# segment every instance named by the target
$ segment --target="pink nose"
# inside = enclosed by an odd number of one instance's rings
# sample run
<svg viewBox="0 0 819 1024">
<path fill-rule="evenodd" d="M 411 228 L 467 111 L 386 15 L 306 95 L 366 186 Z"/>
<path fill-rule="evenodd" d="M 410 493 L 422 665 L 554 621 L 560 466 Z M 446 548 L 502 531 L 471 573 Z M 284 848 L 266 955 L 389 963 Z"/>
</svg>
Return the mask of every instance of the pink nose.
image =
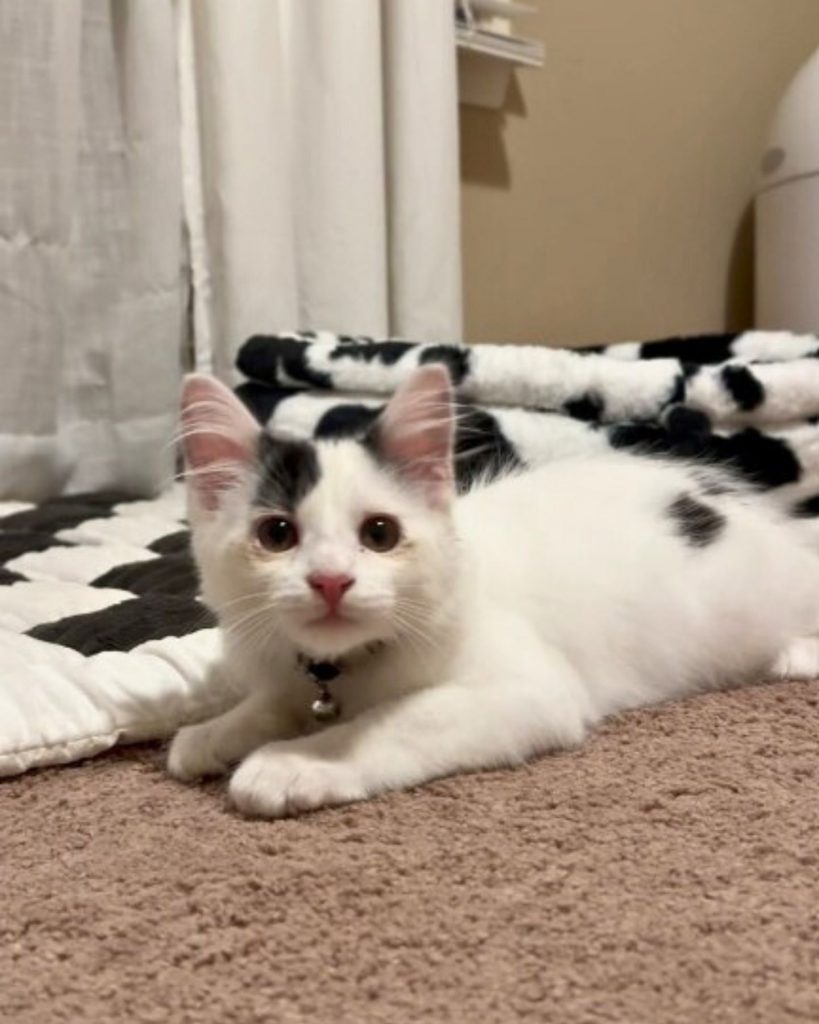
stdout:
<svg viewBox="0 0 819 1024">
<path fill-rule="evenodd" d="M 334 611 L 340 602 L 344 594 L 355 582 L 354 578 L 347 575 L 317 572 L 308 576 L 307 582 L 313 590 L 321 595 L 331 611 Z"/>
</svg>

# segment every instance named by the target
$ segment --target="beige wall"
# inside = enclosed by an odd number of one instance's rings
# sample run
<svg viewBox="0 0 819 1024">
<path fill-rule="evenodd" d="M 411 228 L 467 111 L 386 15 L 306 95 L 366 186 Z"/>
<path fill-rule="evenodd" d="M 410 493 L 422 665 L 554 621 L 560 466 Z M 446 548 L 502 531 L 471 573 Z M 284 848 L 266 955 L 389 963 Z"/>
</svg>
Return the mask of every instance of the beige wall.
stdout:
<svg viewBox="0 0 819 1024">
<path fill-rule="evenodd" d="M 575 344 L 749 326 L 752 314 L 752 223 L 750 203 L 769 118 L 790 77 L 819 44 L 819 0 L 540 0 L 540 13 L 520 22 L 547 45 L 546 67 L 519 73 L 502 113 L 462 107 L 462 175 L 466 336 L 469 341 L 509 340 Z"/>
</svg>

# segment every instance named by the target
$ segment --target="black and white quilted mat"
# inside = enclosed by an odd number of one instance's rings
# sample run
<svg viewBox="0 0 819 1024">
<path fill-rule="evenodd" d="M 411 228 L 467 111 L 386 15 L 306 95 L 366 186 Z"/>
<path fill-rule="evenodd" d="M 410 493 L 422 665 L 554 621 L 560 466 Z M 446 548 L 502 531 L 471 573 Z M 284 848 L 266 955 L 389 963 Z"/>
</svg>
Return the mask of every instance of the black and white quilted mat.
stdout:
<svg viewBox="0 0 819 1024">
<path fill-rule="evenodd" d="M 196 598 L 197 581 L 184 524 L 184 497 L 179 485 L 155 500 L 133 501 L 114 494 L 77 495 L 36 505 L 6 502 L 0 504 L 0 775 L 15 774 L 35 766 L 71 761 L 103 751 L 119 741 L 168 737 L 182 722 L 220 710 L 231 695 L 210 674 L 219 652 L 219 636 L 206 610 Z"/>
</svg>

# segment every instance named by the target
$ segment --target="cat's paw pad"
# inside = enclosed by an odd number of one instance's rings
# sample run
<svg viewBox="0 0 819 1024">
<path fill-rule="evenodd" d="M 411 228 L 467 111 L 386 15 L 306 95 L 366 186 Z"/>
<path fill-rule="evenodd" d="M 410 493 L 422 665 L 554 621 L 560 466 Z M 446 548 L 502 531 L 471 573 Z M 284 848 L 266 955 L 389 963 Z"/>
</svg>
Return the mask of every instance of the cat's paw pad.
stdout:
<svg viewBox="0 0 819 1024">
<path fill-rule="evenodd" d="M 181 781 L 190 782 L 204 777 L 224 775 L 231 765 L 220 752 L 213 729 L 208 722 L 181 728 L 172 741 L 167 757 L 167 770 L 171 776 Z"/>
<path fill-rule="evenodd" d="M 352 766 L 342 761 L 326 759 L 295 752 L 261 750 L 249 756 L 235 772 L 229 786 L 229 797 L 236 808 L 245 815 L 258 817 L 277 818 L 296 814 L 326 806 L 348 803 L 363 799 L 366 793 L 358 771 Z"/>
</svg>

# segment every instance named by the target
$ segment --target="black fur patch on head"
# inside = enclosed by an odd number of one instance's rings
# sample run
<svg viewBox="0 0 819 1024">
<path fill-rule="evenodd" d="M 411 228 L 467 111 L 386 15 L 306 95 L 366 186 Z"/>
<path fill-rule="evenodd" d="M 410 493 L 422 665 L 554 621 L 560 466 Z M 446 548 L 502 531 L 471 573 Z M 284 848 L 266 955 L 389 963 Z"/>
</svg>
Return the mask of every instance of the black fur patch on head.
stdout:
<svg viewBox="0 0 819 1024">
<path fill-rule="evenodd" d="M 449 371 L 453 386 L 459 386 L 469 371 L 470 353 L 468 349 L 453 345 L 432 345 L 423 349 L 419 357 L 419 365 L 430 363 L 443 363 Z"/>
<path fill-rule="evenodd" d="M 673 500 L 667 509 L 667 514 L 672 518 L 679 533 L 692 547 L 704 548 L 715 541 L 723 531 L 727 522 L 722 513 L 699 501 L 690 495 L 683 493 Z"/>
<path fill-rule="evenodd" d="M 572 418 L 586 422 L 599 422 L 602 417 L 604 409 L 604 400 L 598 393 L 591 391 L 578 398 L 569 400 L 563 404 L 563 411 Z"/>
<path fill-rule="evenodd" d="M 255 500 L 259 505 L 293 511 L 316 484 L 321 474 L 315 447 L 310 442 L 278 439 L 262 432 L 258 445 L 258 457 L 260 472 L 260 481 Z"/>
<path fill-rule="evenodd" d="M 747 367 L 736 365 L 727 365 L 722 370 L 720 375 L 723 383 L 738 407 L 744 411 L 750 411 L 758 407 L 765 400 L 765 390 L 762 384 Z"/>
</svg>

